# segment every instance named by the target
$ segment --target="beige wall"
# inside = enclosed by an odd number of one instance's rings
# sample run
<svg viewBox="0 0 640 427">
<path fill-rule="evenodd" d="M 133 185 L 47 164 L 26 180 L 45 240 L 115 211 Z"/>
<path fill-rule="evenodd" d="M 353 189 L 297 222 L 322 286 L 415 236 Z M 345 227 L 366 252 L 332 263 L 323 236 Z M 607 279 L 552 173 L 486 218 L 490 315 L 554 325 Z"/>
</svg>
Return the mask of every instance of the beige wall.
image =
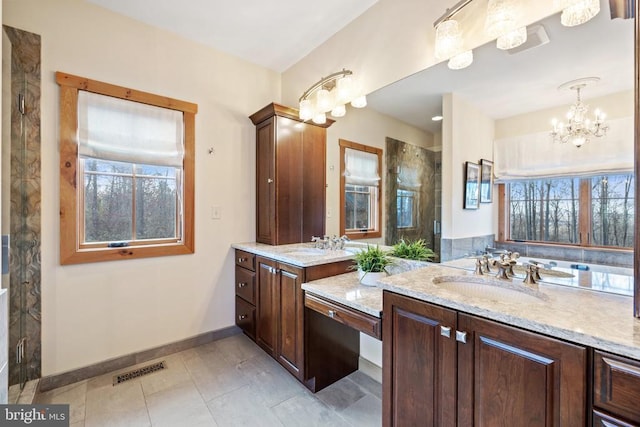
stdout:
<svg viewBox="0 0 640 427">
<path fill-rule="evenodd" d="M 497 199 L 494 193 L 494 203 L 488 204 L 481 204 L 478 210 L 463 210 L 464 165 L 466 161 L 477 163 L 483 158 L 489 160 L 493 160 L 494 120 L 487 116 L 456 94 L 444 94 L 443 99 L 442 156 L 442 237 L 452 239 L 493 234 L 497 231 L 493 219 L 497 212 Z"/>
<path fill-rule="evenodd" d="M 433 22 L 458 0 L 380 0 L 350 24 L 289 69 L 283 73 L 283 87 L 282 98 L 284 103 L 295 106 L 304 90 L 323 76 L 345 68 L 353 70 L 355 78 L 361 81 L 364 93 L 368 93 L 429 67 L 437 62 L 432 54 L 435 37 Z M 477 47 L 489 41 L 484 32 L 484 21 L 486 2 L 472 2 L 456 16 L 465 30 L 466 47 L 471 48 Z M 557 11 L 552 0 L 521 1 L 523 9 L 522 24 L 531 24 Z"/>
<path fill-rule="evenodd" d="M 46 376 L 233 325 L 233 260 L 230 243 L 254 240 L 255 148 L 255 128 L 247 117 L 268 103 L 280 99 L 280 76 L 276 73 L 118 15 L 81 0 L 4 0 L 4 24 L 40 34 L 42 39 L 42 373 Z M 68 266 L 59 266 L 58 197 L 58 90 L 53 73 L 57 70 L 197 103 L 199 108 L 196 120 L 196 253 L 192 255 Z M 222 220 L 211 220 L 211 205 L 221 205 Z M 210 146 L 216 150 L 214 156 L 206 153 Z"/>
</svg>

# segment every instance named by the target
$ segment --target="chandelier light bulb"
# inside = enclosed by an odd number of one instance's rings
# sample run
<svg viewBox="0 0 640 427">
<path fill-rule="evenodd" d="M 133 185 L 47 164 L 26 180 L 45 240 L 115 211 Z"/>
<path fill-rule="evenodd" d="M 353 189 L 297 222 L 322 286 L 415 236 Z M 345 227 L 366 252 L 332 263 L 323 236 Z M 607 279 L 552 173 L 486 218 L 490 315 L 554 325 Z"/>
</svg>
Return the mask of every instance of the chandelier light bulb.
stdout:
<svg viewBox="0 0 640 427">
<path fill-rule="evenodd" d="M 468 50 L 452 57 L 448 63 L 448 67 L 453 70 L 458 70 L 463 69 L 467 67 L 472 64 L 473 60 L 473 50 Z"/>
<path fill-rule="evenodd" d="M 331 115 L 336 118 L 345 116 L 346 112 L 346 108 L 344 104 L 342 104 L 334 107 L 331 111 Z"/>
<path fill-rule="evenodd" d="M 505 50 L 512 49 L 521 45 L 526 42 L 527 38 L 527 27 L 520 27 L 505 34 L 497 38 L 496 45 L 498 49 Z"/>
<path fill-rule="evenodd" d="M 300 101 L 299 106 L 299 117 L 302 121 L 306 121 L 313 118 L 314 114 L 312 107 L 312 105 L 311 100 L 307 99 L 304 99 Z"/>
<path fill-rule="evenodd" d="M 514 0 L 489 0 L 487 10 L 487 14 L 485 22 L 485 31 L 490 37 L 495 38 L 503 36 L 516 28 L 517 24 L 517 8 Z"/>
<path fill-rule="evenodd" d="M 434 55 L 436 59 L 441 60 L 448 59 L 460 53 L 463 48 L 463 43 L 462 34 L 458 22 L 452 18 L 439 23 L 436 27 L 436 34 Z"/>
<path fill-rule="evenodd" d="M 355 108 L 362 108 L 366 107 L 367 104 L 366 95 L 362 95 L 358 97 L 351 101 L 351 105 Z"/>
<path fill-rule="evenodd" d="M 560 89 L 568 88 L 576 91 L 576 102 L 571 105 L 567 114 L 567 123 L 559 122 L 555 119 L 552 120 L 552 129 L 550 134 L 554 142 L 563 143 L 570 142 L 578 148 L 590 141 L 590 137 L 604 137 L 610 127 L 604 121 L 604 113 L 599 109 L 595 109 L 593 114 L 594 120 L 588 117 L 589 107 L 581 101 L 581 91 L 587 84 L 597 82 L 599 78 L 586 78 L 569 82 L 560 86 Z"/>
<path fill-rule="evenodd" d="M 332 109 L 332 105 L 330 92 L 325 89 L 319 89 L 316 94 L 316 106 L 317 110 L 323 113 Z"/>
<path fill-rule="evenodd" d="M 351 77 L 347 75 L 341 78 L 336 81 L 336 89 L 335 87 L 336 95 L 336 100 L 338 104 L 343 104 L 347 102 L 351 99 L 352 95 L 352 88 L 353 86 Z"/>
<path fill-rule="evenodd" d="M 562 8 L 561 21 L 562 25 L 569 27 L 580 25 L 587 22 L 597 15 L 600 11 L 600 0 L 555 0 L 556 7 Z"/>
<path fill-rule="evenodd" d="M 326 114 L 323 112 L 322 112 L 314 115 L 314 116 L 312 119 L 313 122 L 317 124 L 325 124 L 326 122 Z"/>
</svg>

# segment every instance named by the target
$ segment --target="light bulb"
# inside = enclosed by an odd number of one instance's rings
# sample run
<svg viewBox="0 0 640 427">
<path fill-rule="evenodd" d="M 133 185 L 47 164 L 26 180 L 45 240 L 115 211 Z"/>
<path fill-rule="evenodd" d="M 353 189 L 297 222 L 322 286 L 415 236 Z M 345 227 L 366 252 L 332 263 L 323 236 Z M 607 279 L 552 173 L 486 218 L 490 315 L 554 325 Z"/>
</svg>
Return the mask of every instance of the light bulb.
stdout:
<svg viewBox="0 0 640 427">
<path fill-rule="evenodd" d="M 314 113 L 313 113 L 311 100 L 307 99 L 303 99 L 299 104 L 299 118 L 304 121 L 308 120 L 312 118 L 313 118 Z"/>
<path fill-rule="evenodd" d="M 317 110 L 324 113 L 331 110 L 332 106 L 331 96 L 329 91 L 325 89 L 319 89 L 316 94 L 316 106 Z"/>
<path fill-rule="evenodd" d="M 366 95 L 362 95 L 358 97 L 351 101 L 351 105 L 355 108 L 362 108 L 366 107 L 367 104 Z"/>
<path fill-rule="evenodd" d="M 346 109 L 344 104 L 343 104 L 335 106 L 332 110 L 330 114 L 334 117 L 341 117 L 345 116 L 346 112 Z"/>
<path fill-rule="evenodd" d="M 469 66 L 473 61 L 473 50 L 468 50 L 450 58 L 448 65 L 449 69 L 457 70 L 465 68 Z"/>
<path fill-rule="evenodd" d="M 317 113 L 313 118 L 312 121 L 317 124 L 325 124 L 326 122 L 326 114 L 323 112 L 319 112 L 321 113 Z"/>
<path fill-rule="evenodd" d="M 352 95 L 352 80 L 350 76 L 347 75 L 337 80 L 336 85 L 336 102 L 339 104 L 343 104 L 349 101 Z"/>
</svg>

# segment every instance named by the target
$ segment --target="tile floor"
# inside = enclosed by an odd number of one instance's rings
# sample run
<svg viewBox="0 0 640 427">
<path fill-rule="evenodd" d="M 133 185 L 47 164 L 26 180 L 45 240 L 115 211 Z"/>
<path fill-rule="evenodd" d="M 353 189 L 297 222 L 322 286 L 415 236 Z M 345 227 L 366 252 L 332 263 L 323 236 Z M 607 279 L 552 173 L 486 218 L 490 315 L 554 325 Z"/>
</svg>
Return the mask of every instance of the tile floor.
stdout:
<svg viewBox="0 0 640 427">
<path fill-rule="evenodd" d="M 167 369 L 113 386 L 112 376 L 128 369 L 89 379 L 36 395 L 36 403 L 69 403 L 72 427 L 115 426 L 158 426 L 181 427 L 212 426 L 337 426 L 381 426 L 381 384 L 358 371 L 314 395 L 244 335 L 236 335 L 228 338 L 158 359 L 166 361 Z"/>
</svg>

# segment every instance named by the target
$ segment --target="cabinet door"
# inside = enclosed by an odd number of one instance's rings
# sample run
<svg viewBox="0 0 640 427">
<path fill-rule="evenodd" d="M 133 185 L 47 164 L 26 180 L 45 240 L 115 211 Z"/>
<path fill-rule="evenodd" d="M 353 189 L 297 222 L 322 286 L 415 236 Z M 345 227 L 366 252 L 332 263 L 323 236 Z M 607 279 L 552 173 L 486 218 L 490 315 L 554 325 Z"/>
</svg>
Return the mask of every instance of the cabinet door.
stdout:
<svg viewBox="0 0 640 427">
<path fill-rule="evenodd" d="M 303 278 L 303 270 L 286 264 L 279 264 L 279 326 L 278 337 L 277 358 L 280 363 L 293 374 L 300 379 L 302 379 L 304 330 L 303 325 L 303 292 L 301 286 Z"/>
<path fill-rule="evenodd" d="M 472 316 L 458 314 L 458 330 L 466 333 L 466 343 L 460 343 L 458 349 L 458 424 L 468 426 L 584 426 L 586 421 L 586 349 L 581 347 Z"/>
<path fill-rule="evenodd" d="M 276 150 L 276 211 L 277 245 L 303 242 L 301 234 L 303 221 L 302 206 L 303 181 L 302 172 L 303 167 L 302 156 L 302 130 L 297 126 L 299 122 L 283 117 L 277 117 Z"/>
<path fill-rule="evenodd" d="M 326 168 L 325 164 L 326 154 L 326 129 L 321 127 L 310 124 L 305 124 L 305 130 L 302 137 L 303 190 L 302 195 L 302 216 L 303 220 L 302 229 L 302 241 L 310 241 L 313 236 L 323 236 L 325 233 L 325 220 Z"/>
<path fill-rule="evenodd" d="M 271 118 L 259 124 L 256 129 L 256 241 L 267 244 L 278 244 L 275 240 L 276 236 L 276 226 L 275 217 L 276 213 L 275 166 L 275 118 Z"/>
<path fill-rule="evenodd" d="M 456 312 L 420 301 L 384 291 L 383 304 L 384 308 L 383 335 L 383 425 L 388 427 L 393 426 L 435 426 L 440 427 L 456 425 L 456 343 L 454 336 L 456 323 Z"/>
<path fill-rule="evenodd" d="M 256 309 L 257 313 L 256 330 L 256 341 L 270 356 L 275 356 L 277 325 L 277 263 L 272 260 L 260 257 L 256 257 L 257 271 L 257 294 Z"/>
</svg>

